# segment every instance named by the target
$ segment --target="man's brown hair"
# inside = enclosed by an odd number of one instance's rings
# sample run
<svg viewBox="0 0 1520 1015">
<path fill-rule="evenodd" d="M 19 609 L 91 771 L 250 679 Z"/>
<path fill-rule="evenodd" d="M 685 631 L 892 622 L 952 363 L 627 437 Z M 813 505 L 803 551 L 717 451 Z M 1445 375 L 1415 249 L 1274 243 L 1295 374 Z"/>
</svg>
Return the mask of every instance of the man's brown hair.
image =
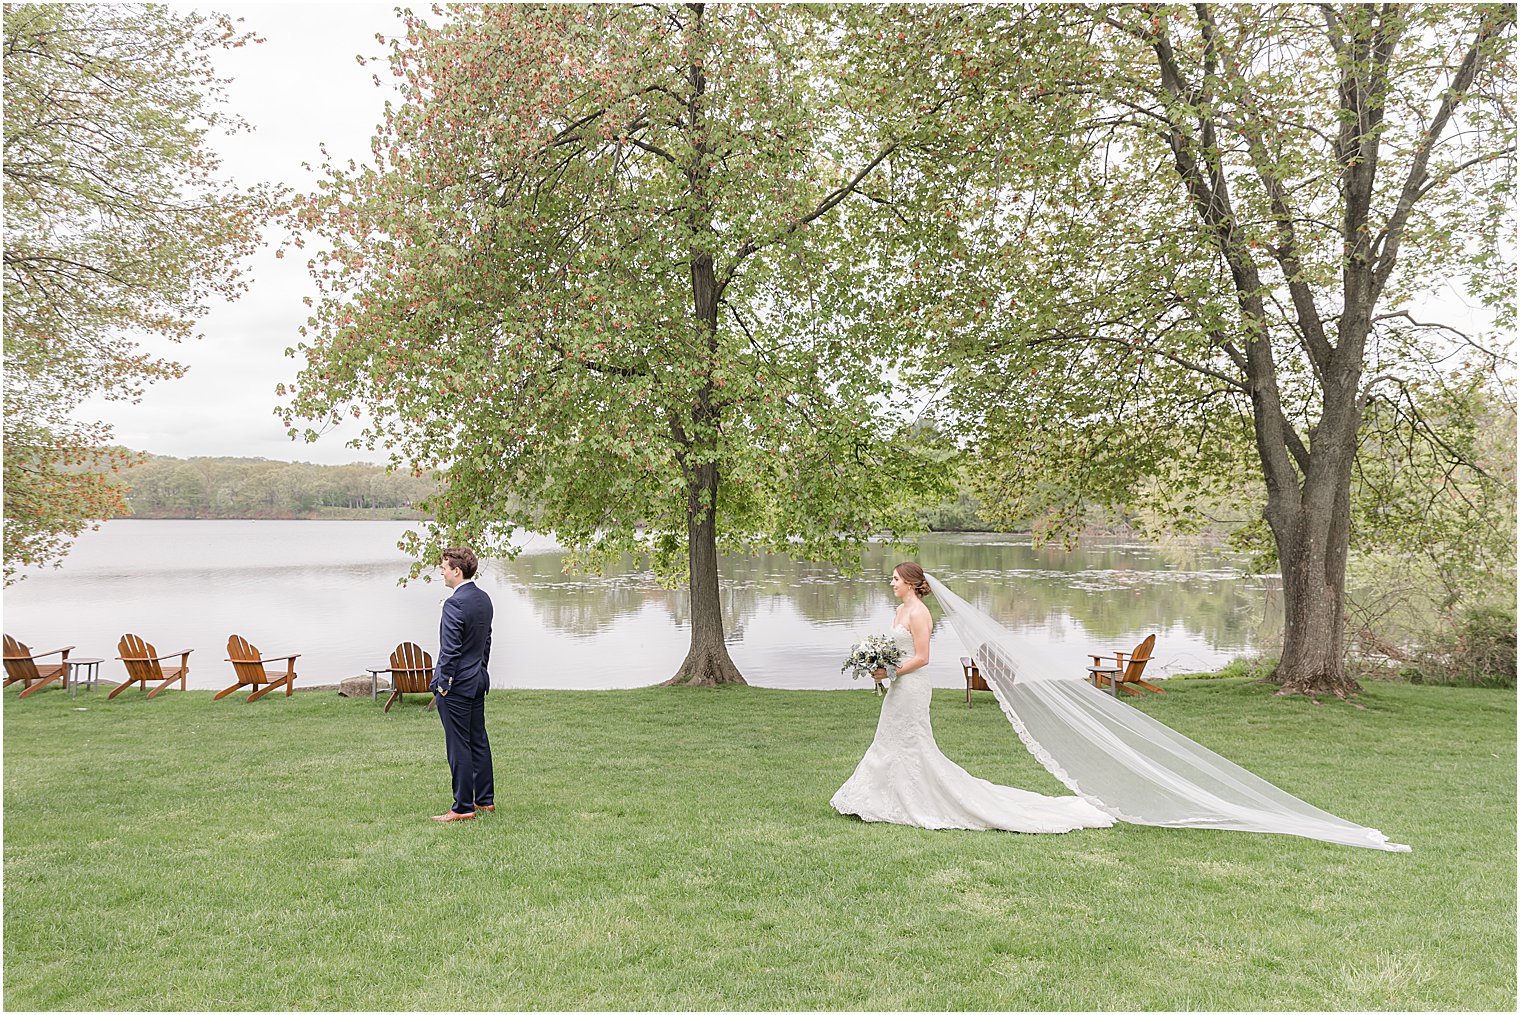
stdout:
<svg viewBox="0 0 1520 1015">
<path fill-rule="evenodd" d="M 441 554 L 443 561 L 452 568 L 461 570 L 466 579 L 473 579 L 476 574 L 478 566 L 478 559 L 475 553 L 469 547 L 445 548 Z"/>
</svg>

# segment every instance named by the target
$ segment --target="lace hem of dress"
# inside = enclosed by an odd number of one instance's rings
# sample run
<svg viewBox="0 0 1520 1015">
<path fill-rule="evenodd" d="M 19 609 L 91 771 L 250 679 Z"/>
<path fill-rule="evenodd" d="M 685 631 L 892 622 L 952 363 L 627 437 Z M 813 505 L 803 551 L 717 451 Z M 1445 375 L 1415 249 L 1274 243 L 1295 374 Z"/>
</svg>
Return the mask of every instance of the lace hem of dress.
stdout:
<svg viewBox="0 0 1520 1015">
<path fill-rule="evenodd" d="M 1146 824 L 1141 819 L 1127 814 L 1084 791 L 1075 779 L 1059 763 L 1056 759 L 1031 736 L 1015 711 L 1006 700 L 998 682 L 994 680 L 987 682 L 1003 713 L 1026 748 L 1044 768 L 1070 790 L 1092 806 L 1118 820 L 1134 824 Z"/>
<path fill-rule="evenodd" d="M 1013 834 L 1033 834 L 1038 835 L 1067 834 L 1073 831 L 1107 827 L 1102 825 L 1084 825 L 1074 826 L 1042 825 L 1037 822 L 1030 822 L 1027 827 L 1013 828 L 997 824 L 971 824 L 941 821 L 912 815 L 900 808 L 885 808 L 854 803 L 849 798 L 843 787 L 829 802 L 835 811 L 843 815 L 856 817 L 866 823 L 888 823 L 920 828 L 928 830 L 1001 831 Z"/>
</svg>

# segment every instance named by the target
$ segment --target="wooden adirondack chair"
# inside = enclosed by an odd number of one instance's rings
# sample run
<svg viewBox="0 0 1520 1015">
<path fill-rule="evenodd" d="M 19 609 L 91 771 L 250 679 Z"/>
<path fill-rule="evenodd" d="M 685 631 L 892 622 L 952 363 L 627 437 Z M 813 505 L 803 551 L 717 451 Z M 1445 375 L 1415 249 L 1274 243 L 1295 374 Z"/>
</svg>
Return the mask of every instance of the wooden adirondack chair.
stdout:
<svg viewBox="0 0 1520 1015">
<path fill-rule="evenodd" d="M 25 645 L 9 635 L 3 635 L 5 677 L 4 687 L 16 682 L 24 683 L 19 697 L 24 698 L 41 689 L 52 681 L 61 679 L 63 686 L 67 687 L 69 676 L 68 656 L 74 645 L 44 652 L 33 652 Z M 40 669 L 35 660 L 48 656 L 61 653 L 60 663 L 44 664 Z"/>
<path fill-rule="evenodd" d="M 1088 669 L 1095 686 L 1101 688 L 1106 686 L 1115 687 L 1137 696 L 1142 692 L 1135 688 L 1140 687 L 1158 693 L 1165 693 L 1164 689 L 1142 679 L 1142 674 L 1154 648 L 1156 638 L 1153 633 L 1147 637 L 1130 653 L 1118 652 L 1111 656 L 1092 655 L 1093 664 Z M 1113 664 L 1104 662 L 1111 659 Z"/>
<path fill-rule="evenodd" d="M 384 713 L 405 693 L 428 694 L 427 709 L 433 709 L 435 702 L 428 685 L 433 677 L 433 658 L 414 643 L 400 643 L 391 655 L 389 670 L 379 669 L 375 673 L 390 672 L 392 691 L 384 707 Z"/>
<path fill-rule="evenodd" d="M 123 661 L 127 671 L 127 680 L 111 691 L 107 698 L 113 698 L 133 684 L 140 682 L 146 692 L 151 681 L 159 685 L 146 695 L 150 699 L 177 679 L 181 682 L 181 690 L 185 690 L 188 671 L 188 658 L 193 650 L 187 649 L 160 656 L 155 648 L 137 635 L 128 633 L 123 635 L 118 644 L 119 660 Z M 160 663 L 177 656 L 181 659 L 180 666 L 166 672 Z"/>
<path fill-rule="evenodd" d="M 247 699 L 248 703 L 254 701 L 280 686 L 284 686 L 286 697 L 291 695 L 296 677 L 295 662 L 299 654 L 261 658 L 259 650 L 239 635 L 234 634 L 229 637 L 227 645 L 228 661 L 232 663 L 237 679 L 235 684 L 217 693 L 213 700 L 219 699 L 245 686 L 254 688 Z M 270 674 L 265 669 L 265 664 L 277 662 L 284 659 L 286 665 L 284 674 Z"/>
<path fill-rule="evenodd" d="M 972 703 L 971 692 L 975 690 L 990 691 L 991 689 L 982 676 L 973 658 L 969 656 L 962 656 L 960 659 L 966 684 L 966 701 L 969 709 Z"/>
</svg>

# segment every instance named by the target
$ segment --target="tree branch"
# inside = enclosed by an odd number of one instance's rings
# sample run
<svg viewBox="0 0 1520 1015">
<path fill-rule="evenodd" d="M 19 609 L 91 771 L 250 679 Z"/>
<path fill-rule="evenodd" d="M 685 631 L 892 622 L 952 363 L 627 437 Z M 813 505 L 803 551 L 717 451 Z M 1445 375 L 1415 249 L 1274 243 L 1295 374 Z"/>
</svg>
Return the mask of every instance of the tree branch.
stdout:
<svg viewBox="0 0 1520 1015">
<path fill-rule="evenodd" d="M 1252 163 L 1268 197 L 1275 224 L 1283 242 L 1268 248 L 1282 269 L 1307 351 L 1321 374 L 1328 369 L 1333 350 L 1327 338 L 1311 289 L 1304 277 L 1296 226 L 1297 215 L 1290 203 L 1286 188 L 1274 169 L 1274 164 L 1265 142 L 1265 120 L 1245 79 L 1233 52 L 1226 48 L 1221 55 L 1226 73 L 1238 89 L 1237 98 L 1245 116 L 1240 132 L 1246 141 Z M 1217 27 L 1207 5 L 1197 4 L 1198 17 L 1203 25 L 1207 52 L 1217 52 Z"/>
<path fill-rule="evenodd" d="M 1187 369 L 1219 381 L 1242 393 L 1249 393 L 1250 387 L 1246 382 L 1194 361 L 1150 344 L 1142 344 L 1130 339 L 1091 333 L 1069 333 L 1061 332 L 1028 340 L 1030 345 L 1041 345 L 1057 341 L 1090 341 L 1122 346 L 1127 349 L 1163 358 Z"/>
<path fill-rule="evenodd" d="M 813 211 L 789 223 L 785 229 L 765 240 L 751 239 L 739 247 L 732 256 L 729 264 L 718 283 L 717 290 L 720 295 L 732 279 L 743 260 L 764 247 L 779 241 L 826 213 L 850 195 L 868 175 L 899 147 L 896 141 L 884 147 L 872 160 L 858 171 L 853 178 L 824 197 Z"/>
<path fill-rule="evenodd" d="M 1516 22 L 1514 7 L 1505 7 L 1502 14 L 1496 13 L 1486 14 L 1451 83 L 1444 93 L 1440 105 L 1415 153 L 1395 210 L 1373 245 L 1376 255 L 1374 266 L 1374 295 L 1380 292 L 1393 271 L 1409 214 L 1422 192 L 1426 179 L 1431 152 L 1482 64 L 1485 46 Z"/>
<path fill-rule="evenodd" d="M 1173 122 L 1167 138 L 1179 173 L 1201 222 L 1214 237 L 1217 246 L 1230 271 L 1247 334 L 1246 352 L 1248 389 L 1252 402 L 1257 446 L 1269 490 L 1279 490 L 1292 504 L 1299 488 L 1292 468 L 1296 461 L 1301 469 L 1308 458 L 1301 441 L 1283 412 L 1273 353 L 1266 331 L 1259 272 L 1238 233 L 1225 178 L 1215 175 L 1213 186 L 1204 176 L 1195 146 L 1172 111 L 1188 91 L 1170 44 L 1163 33 L 1155 38 L 1152 48 L 1156 55 L 1163 89 L 1168 97 L 1167 112 Z"/>
</svg>

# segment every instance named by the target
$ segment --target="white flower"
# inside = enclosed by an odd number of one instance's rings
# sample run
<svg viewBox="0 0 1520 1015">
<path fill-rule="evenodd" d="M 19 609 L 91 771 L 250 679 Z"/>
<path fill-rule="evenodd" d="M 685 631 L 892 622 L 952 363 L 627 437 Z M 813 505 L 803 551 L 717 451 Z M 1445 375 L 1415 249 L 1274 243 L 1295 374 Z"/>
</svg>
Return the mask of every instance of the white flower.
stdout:
<svg viewBox="0 0 1520 1015">
<path fill-rule="evenodd" d="M 853 679 L 872 677 L 877 669 L 885 669 L 890 680 L 897 676 L 896 668 L 902 659 L 902 650 L 891 636 L 886 634 L 874 634 L 868 636 L 853 648 L 841 668 L 841 672 L 850 672 Z"/>
</svg>

